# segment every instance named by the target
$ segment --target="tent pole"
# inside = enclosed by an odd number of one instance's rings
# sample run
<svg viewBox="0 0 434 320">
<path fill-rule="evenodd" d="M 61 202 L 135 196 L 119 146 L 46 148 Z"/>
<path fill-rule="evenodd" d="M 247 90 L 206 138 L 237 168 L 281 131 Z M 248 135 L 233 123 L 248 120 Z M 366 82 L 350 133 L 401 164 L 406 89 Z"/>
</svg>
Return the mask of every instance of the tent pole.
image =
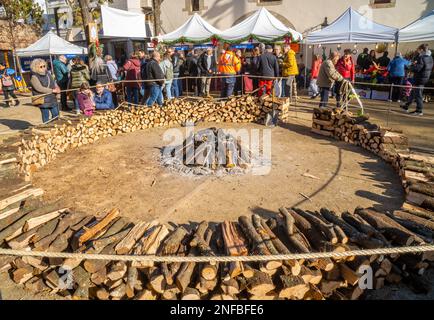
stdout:
<svg viewBox="0 0 434 320">
<path fill-rule="evenodd" d="M 308 59 L 307 61 L 308 49 L 308 45 L 309 44 L 305 43 L 305 61 L 304 78 L 305 78 L 304 81 L 304 87 L 306 90 L 307 86 L 307 63 Z"/>
<path fill-rule="evenodd" d="M 53 62 L 52 56 L 50 53 L 50 59 L 51 69 L 52 75 L 54 75 L 54 71 Z"/>
<path fill-rule="evenodd" d="M 395 57 L 396 57 L 398 53 L 398 48 L 399 50 L 398 46 L 399 48 L 399 44 L 400 43 L 396 42 L 395 51 Z"/>
</svg>

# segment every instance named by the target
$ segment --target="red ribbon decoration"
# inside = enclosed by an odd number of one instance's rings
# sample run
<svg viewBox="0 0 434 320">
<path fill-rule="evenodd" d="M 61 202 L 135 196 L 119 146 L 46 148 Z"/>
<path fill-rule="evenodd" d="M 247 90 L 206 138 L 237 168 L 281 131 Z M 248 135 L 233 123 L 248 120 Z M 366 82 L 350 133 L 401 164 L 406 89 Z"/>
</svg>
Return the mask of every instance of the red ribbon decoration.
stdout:
<svg viewBox="0 0 434 320">
<path fill-rule="evenodd" d="M 154 45 L 155 48 L 158 44 L 158 39 L 156 38 L 155 37 L 152 41 Z"/>
<path fill-rule="evenodd" d="M 285 36 L 284 39 L 285 44 L 291 44 L 291 38 L 289 36 Z"/>
<path fill-rule="evenodd" d="M 253 37 L 250 37 L 248 41 L 250 42 L 248 43 L 253 43 Z"/>
<path fill-rule="evenodd" d="M 210 40 L 212 41 L 212 44 L 215 48 L 218 44 L 218 39 L 214 37 Z"/>
</svg>

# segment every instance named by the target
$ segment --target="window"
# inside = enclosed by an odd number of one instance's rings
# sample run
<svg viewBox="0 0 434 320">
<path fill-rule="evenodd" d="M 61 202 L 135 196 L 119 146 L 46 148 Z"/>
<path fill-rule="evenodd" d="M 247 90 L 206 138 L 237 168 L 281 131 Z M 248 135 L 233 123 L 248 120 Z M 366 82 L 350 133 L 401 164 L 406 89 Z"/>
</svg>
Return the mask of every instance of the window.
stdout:
<svg viewBox="0 0 434 320">
<path fill-rule="evenodd" d="M 182 10 L 188 12 L 188 14 L 193 15 L 191 14 L 197 13 L 202 14 L 202 12 L 208 9 L 205 5 L 205 0 L 185 0 L 185 6 Z"/>
<path fill-rule="evenodd" d="M 272 5 L 281 4 L 282 2 L 282 0 L 257 0 L 257 4 L 260 5 Z"/>
<path fill-rule="evenodd" d="M 373 8 L 388 8 L 395 7 L 396 3 L 396 0 L 370 0 L 370 7 Z"/>
<path fill-rule="evenodd" d="M 200 11 L 200 1 L 198 0 L 192 0 L 192 10 L 193 12 L 197 12 Z"/>
</svg>

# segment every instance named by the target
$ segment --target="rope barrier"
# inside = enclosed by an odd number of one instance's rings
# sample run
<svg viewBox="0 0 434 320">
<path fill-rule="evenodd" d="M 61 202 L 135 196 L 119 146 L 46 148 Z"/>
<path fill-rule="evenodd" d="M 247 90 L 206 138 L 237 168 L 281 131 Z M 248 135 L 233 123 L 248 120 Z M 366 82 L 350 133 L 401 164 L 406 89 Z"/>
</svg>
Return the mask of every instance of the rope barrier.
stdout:
<svg viewBox="0 0 434 320">
<path fill-rule="evenodd" d="M 354 250 L 342 252 L 328 252 L 308 253 L 269 255 L 235 256 L 160 256 L 150 255 L 146 256 L 140 255 L 93 254 L 56 252 L 45 252 L 5 249 L 0 248 L 0 255 L 13 256 L 27 256 L 47 258 L 76 259 L 83 260 L 103 260 L 118 261 L 141 262 L 170 263 L 195 262 L 197 263 L 216 262 L 259 262 L 281 260 L 319 259 L 326 258 L 343 258 L 357 256 L 386 255 L 395 254 L 417 253 L 430 252 L 434 251 L 434 245 L 420 245 L 422 246 L 369 249 Z"/>
<path fill-rule="evenodd" d="M 107 83 L 104 85 L 114 84 L 141 83 L 145 83 L 159 81 L 165 81 L 165 79 L 154 79 L 152 80 L 123 80 L 112 82 Z M 262 76 L 246 74 L 241 75 L 225 75 L 207 76 L 207 78 L 214 79 L 222 79 L 236 77 L 234 78 L 242 77 L 246 76 L 250 78 L 256 78 L 260 79 L 263 78 Z M 360 82 L 354 82 L 351 84 L 357 84 L 367 86 L 379 86 L 383 87 L 404 88 L 408 87 L 403 85 L 383 84 L 379 84 Z M 0 103 L 8 102 L 19 101 L 32 98 L 44 97 L 53 93 L 36 95 L 33 96 L 19 97 L 16 99 L 11 98 L 9 99 L 0 100 Z M 205 77 L 199 76 L 186 76 L 182 77 L 174 78 L 175 79 L 183 80 L 187 79 L 200 79 Z M 80 90 L 78 87 L 73 89 L 68 89 L 62 90 L 55 94 L 74 92 Z M 267 79 L 282 81 L 283 79 L 287 79 L 287 77 L 267 77 Z M 424 87 L 424 90 L 433 90 L 434 92 L 434 87 Z M 412 89 L 421 87 L 415 86 L 411 86 L 411 90 Z M 96 88 L 96 86 L 90 86 L 90 88 Z M 25 88 L 31 88 L 30 86 Z"/>
</svg>

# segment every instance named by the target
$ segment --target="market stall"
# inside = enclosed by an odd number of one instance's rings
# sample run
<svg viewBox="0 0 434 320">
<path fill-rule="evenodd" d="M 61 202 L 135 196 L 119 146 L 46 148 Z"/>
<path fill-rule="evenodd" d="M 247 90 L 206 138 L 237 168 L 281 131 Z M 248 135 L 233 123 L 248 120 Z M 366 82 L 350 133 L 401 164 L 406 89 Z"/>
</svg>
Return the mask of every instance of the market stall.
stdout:
<svg viewBox="0 0 434 320">
<path fill-rule="evenodd" d="M 354 43 L 392 43 L 396 42 L 398 29 L 380 24 L 377 23 L 369 19 L 350 7 L 338 18 L 328 26 L 318 31 L 311 32 L 306 39 L 307 44 L 331 44 Z"/>
<path fill-rule="evenodd" d="M 399 43 L 410 42 L 425 42 L 434 41 L 434 10 L 429 13 L 405 27 L 400 30 L 399 31 L 398 39 Z"/>
<path fill-rule="evenodd" d="M 46 59 L 51 61 L 53 55 L 83 55 L 87 54 L 87 49 L 73 44 L 63 39 L 55 34 L 54 32 L 50 31 L 45 35 L 37 41 L 28 47 L 23 49 L 17 49 L 16 54 L 20 61 L 21 69 L 24 72 L 29 71 L 29 67 L 32 60 L 37 57 L 39 58 Z"/>
<path fill-rule="evenodd" d="M 238 24 L 226 30 L 219 34 L 219 39 L 229 42 L 234 42 L 238 43 L 248 41 L 255 41 L 271 43 L 284 40 L 288 42 L 298 42 L 303 39 L 302 35 L 298 32 L 286 26 L 269 12 L 266 8 L 262 7 L 262 8 Z"/>
<path fill-rule="evenodd" d="M 350 7 L 340 16 L 328 26 L 321 30 L 312 32 L 306 37 L 306 45 L 317 45 L 323 49 L 323 56 L 327 56 L 324 45 L 338 45 L 338 51 L 341 47 L 341 44 L 354 44 L 353 57 L 355 61 L 358 53 L 356 49 L 358 44 L 375 44 L 376 53 L 380 53 L 387 51 L 388 45 L 395 46 L 399 29 L 380 24 L 362 15 L 362 14 Z M 377 84 L 383 82 L 387 75 L 387 69 L 375 66 L 367 70 L 358 70 L 356 76 L 356 82 L 363 82 L 367 84 L 358 89 L 359 95 L 365 98 L 388 100 L 389 96 L 389 88 L 386 86 L 377 86 Z"/>
<path fill-rule="evenodd" d="M 188 19 L 185 23 L 178 28 L 172 32 L 156 38 L 160 42 L 167 44 L 202 43 L 209 42 L 219 34 L 222 32 L 211 25 L 207 22 L 199 15 L 196 12 L 192 17 Z"/>
</svg>

